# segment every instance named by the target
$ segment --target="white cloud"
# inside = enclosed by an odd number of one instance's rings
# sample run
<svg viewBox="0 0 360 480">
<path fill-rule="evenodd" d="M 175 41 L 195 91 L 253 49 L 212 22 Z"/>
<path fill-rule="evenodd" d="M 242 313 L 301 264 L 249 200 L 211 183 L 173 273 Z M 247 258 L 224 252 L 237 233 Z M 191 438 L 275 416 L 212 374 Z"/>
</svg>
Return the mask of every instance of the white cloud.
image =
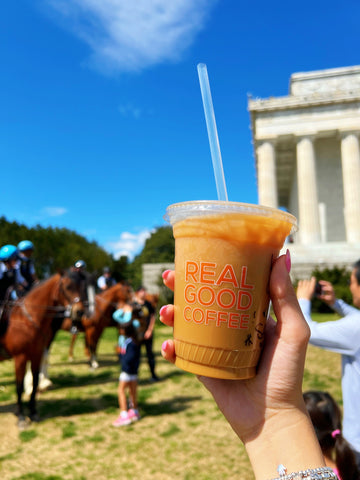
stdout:
<svg viewBox="0 0 360 480">
<path fill-rule="evenodd" d="M 120 234 L 119 240 L 114 242 L 108 242 L 106 248 L 112 252 L 116 260 L 122 256 L 127 256 L 131 261 L 142 249 L 146 241 L 151 235 L 155 230 L 144 230 L 136 234 L 128 232 L 124 232 Z"/>
<path fill-rule="evenodd" d="M 45 207 L 42 209 L 42 213 L 47 216 L 52 217 L 62 216 L 62 215 L 66 214 L 68 210 L 66 208 L 62 207 Z"/>
<path fill-rule="evenodd" d="M 124 117 L 131 117 L 137 119 L 141 117 L 142 111 L 139 107 L 136 107 L 131 104 L 126 104 L 118 106 L 120 114 Z"/>
<path fill-rule="evenodd" d="M 140 71 L 150 66 L 169 61 L 178 61 L 193 42 L 199 31 L 203 28 L 212 7 L 219 0 L 45 0 L 58 20 L 90 46 L 92 52 L 88 61 L 98 69 L 106 73 L 130 71 Z"/>
</svg>

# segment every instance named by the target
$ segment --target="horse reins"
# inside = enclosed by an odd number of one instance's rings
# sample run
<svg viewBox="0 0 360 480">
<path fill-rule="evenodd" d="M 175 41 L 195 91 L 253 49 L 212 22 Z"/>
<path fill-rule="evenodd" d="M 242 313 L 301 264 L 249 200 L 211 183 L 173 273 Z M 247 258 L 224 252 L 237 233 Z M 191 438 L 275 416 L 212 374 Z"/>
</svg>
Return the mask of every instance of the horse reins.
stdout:
<svg viewBox="0 0 360 480">
<path fill-rule="evenodd" d="M 65 299 L 69 302 L 68 305 L 54 306 L 46 306 L 36 305 L 36 308 L 41 308 L 50 312 L 59 312 L 63 310 L 65 311 L 68 306 L 72 307 L 72 305 L 79 302 L 81 298 L 76 297 L 72 300 L 67 296 L 65 291 L 62 286 L 62 282 L 60 278 L 59 283 L 59 292 L 61 291 Z M 34 320 L 31 315 L 28 311 L 25 304 L 26 297 L 22 298 L 20 303 L 15 303 L 15 306 L 19 306 L 28 320 L 40 331 L 40 327 Z"/>
</svg>

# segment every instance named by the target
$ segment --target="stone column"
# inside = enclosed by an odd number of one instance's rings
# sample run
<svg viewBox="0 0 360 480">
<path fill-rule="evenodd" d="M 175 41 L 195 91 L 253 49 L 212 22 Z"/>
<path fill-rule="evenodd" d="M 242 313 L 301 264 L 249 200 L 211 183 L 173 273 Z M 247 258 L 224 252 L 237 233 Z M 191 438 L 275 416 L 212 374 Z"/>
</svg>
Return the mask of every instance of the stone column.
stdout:
<svg viewBox="0 0 360 480">
<path fill-rule="evenodd" d="M 258 180 L 258 188 L 259 204 L 277 208 L 278 204 L 277 190 L 276 169 L 276 160 L 274 144 L 270 141 L 263 141 L 257 148 L 257 152 L 258 166 L 257 170 Z"/>
<path fill-rule="evenodd" d="M 298 201 L 299 205 L 299 232 L 301 243 L 305 245 L 319 243 L 321 238 L 320 231 L 320 224 L 318 202 L 317 182 L 316 177 L 316 161 L 312 136 L 298 137 L 296 146 L 297 158 Z"/>
<path fill-rule="evenodd" d="M 360 242 L 360 159 L 359 140 L 357 134 L 353 133 L 343 133 L 341 141 L 341 149 L 342 169 L 343 179 L 344 201 L 344 209 L 346 232 L 346 238 L 349 243 L 353 243 Z"/>
</svg>

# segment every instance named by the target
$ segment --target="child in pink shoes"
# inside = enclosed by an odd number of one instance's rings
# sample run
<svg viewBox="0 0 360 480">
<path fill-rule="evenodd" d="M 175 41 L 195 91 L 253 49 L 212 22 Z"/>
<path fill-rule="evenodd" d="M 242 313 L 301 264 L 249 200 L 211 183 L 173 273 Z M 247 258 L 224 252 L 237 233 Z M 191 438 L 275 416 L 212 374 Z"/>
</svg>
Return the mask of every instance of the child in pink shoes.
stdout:
<svg viewBox="0 0 360 480">
<path fill-rule="evenodd" d="M 138 312 L 129 305 L 125 305 L 124 307 L 115 311 L 112 318 L 119 323 L 119 338 L 118 342 L 119 348 L 119 358 L 122 370 L 119 378 L 118 395 L 120 410 L 120 416 L 111 424 L 116 427 L 129 425 L 134 422 L 140 419 L 137 400 L 137 385 L 138 371 L 140 360 L 140 343 L 138 340 L 138 330 L 140 326 L 140 322 L 136 317 Z M 130 410 L 127 406 L 127 391 L 129 395 Z"/>
</svg>

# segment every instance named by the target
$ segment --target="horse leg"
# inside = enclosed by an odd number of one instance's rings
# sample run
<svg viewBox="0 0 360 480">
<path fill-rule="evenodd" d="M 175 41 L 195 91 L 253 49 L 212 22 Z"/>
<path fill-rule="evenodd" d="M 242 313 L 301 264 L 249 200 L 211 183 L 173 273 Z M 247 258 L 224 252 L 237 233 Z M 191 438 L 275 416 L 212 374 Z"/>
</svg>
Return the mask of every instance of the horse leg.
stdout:
<svg viewBox="0 0 360 480">
<path fill-rule="evenodd" d="M 24 379 L 26 368 L 27 359 L 25 354 L 22 354 L 15 357 L 14 362 L 15 360 L 15 373 L 16 381 L 17 403 L 17 409 L 16 414 L 18 417 L 18 425 L 20 429 L 24 429 L 27 424 L 23 409 L 22 397 L 24 386 Z"/>
<path fill-rule="evenodd" d="M 99 366 L 98 361 L 97 363 L 96 355 L 95 353 L 91 353 L 90 358 L 90 368 L 93 370 L 98 368 Z"/>
<path fill-rule="evenodd" d="M 29 403 L 30 415 L 30 419 L 33 421 L 38 422 L 39 418 L 36 407 L 36 395 L 38 387 L 39 381 L 39 368 L 41 360 L 41 355 L 39 359 L 32 359 L 31 364 L 31 368 L 33 379 L 33 389 L 31 394 Z"/>
<path fill-rule="evenodd" d="M 49 379 L 48 374 L 48 368 L 49 360 L 48 362 L 49 354 L 49 349 L 46 348 L 43 353 L 40 367 L 39 382 L 39 391 L 43 391 L 47 390 L 51 385 L 52 387 L 52 381 Z"/>
<path fill-rule="evenodd" d="M 68 359 L 72 362 L 74 359 L 74 347 L 77 337 L 77 333 L 73 333 L 71 339 L 69 349 Z"/>
<path fill-rule="evenodd" d="M 33 386 L 33 382 L 32 377 L 31 368 L 30 364 L 27 364 L 26 373 L 24 379 L 24 394 L 30 396 L 32 391 Z"/>
<path fill-rule="evenodd" d="M 94 326 L 89 326 L 91 327 L 85 327 L 85 347 L 88 351 L 89 353 L 89 357 L 90 367 L 92 370 L 96 369 L 100 366 L 99 365 L 96 358 L 96 353 L 97 343 L 96 334 L 96 330 Z"/>
<path fill-rule="evenodd" d="M 52 385 L 52 381 L 48 378 L 48 364 L 49 350 L 45 349 L 42 357 L 39 375 L 39 380 L 38 387 L 39 391 L 44 391 L 48 389 Z M 29 365 L 26 371 L 24 382 L 24 390 L 25 394 L 30 396 L 33 390 L 33 380 L 32 375 L 31 366 Z"/>
</svg>

